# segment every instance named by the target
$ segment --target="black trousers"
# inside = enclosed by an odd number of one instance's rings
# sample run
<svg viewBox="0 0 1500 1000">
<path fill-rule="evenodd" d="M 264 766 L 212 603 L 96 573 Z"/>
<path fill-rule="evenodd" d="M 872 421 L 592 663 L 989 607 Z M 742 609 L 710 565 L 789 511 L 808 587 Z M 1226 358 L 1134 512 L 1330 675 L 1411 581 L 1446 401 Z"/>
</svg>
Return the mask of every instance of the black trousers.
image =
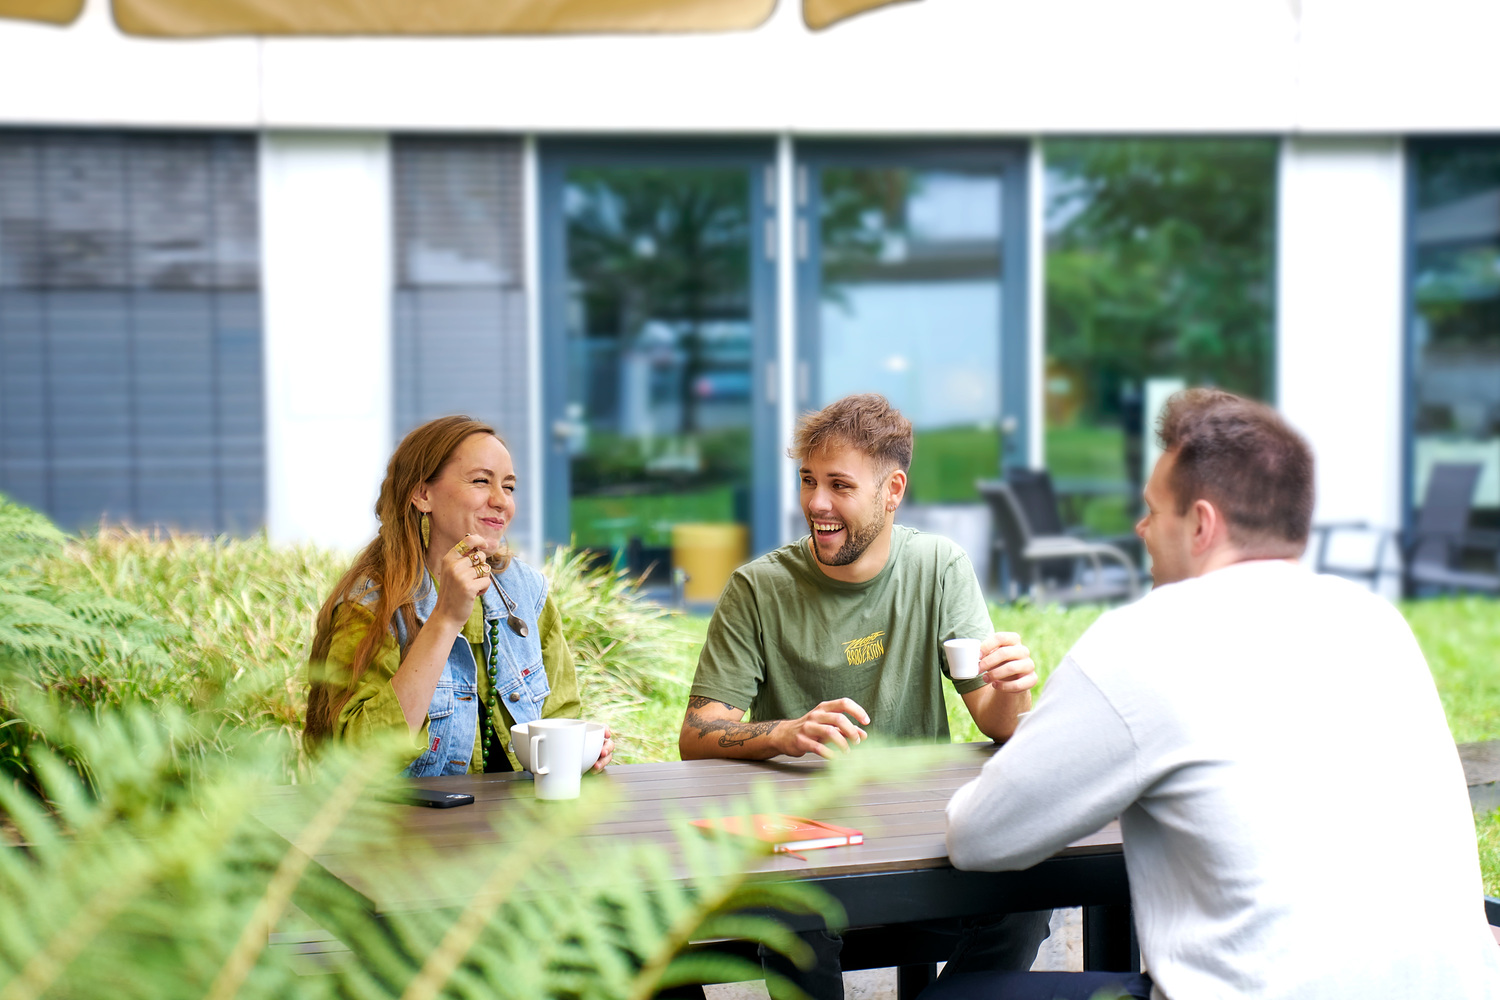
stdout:
<svg viewBox="0 0 1500 1000">
<path fill-rule="evenodd" d="M 949 977 L 946 973 L 920 995 L 919 1000 L 1150 1000 L 1152 983 L 1144 973 L 1080 972 L 1010 972 L 964 973 Z"/>
<path fill-rule="evenodd" d="M 1051 910 L 1008 914 L 996 917 L 926 921 L 915 924 L 924 931 L 953 937 L 953 948 L 939 983 L 951 976 L 1029 969 L 1048 934 Z M 843 944 L 842 936 L 826 931 L 810 931 L 799 935 L 813 949 L 815 960 L 810 969 L 799 969 L 783 956 L 762 946 L 760 953 L 764 970 L 794 984 L 814 1000 L 844 1000 L 844 988 L 840 954 Z M 789 995 L 776 987 L 768 974 L 767 987 L 773 1000 Z"/>
</svg>

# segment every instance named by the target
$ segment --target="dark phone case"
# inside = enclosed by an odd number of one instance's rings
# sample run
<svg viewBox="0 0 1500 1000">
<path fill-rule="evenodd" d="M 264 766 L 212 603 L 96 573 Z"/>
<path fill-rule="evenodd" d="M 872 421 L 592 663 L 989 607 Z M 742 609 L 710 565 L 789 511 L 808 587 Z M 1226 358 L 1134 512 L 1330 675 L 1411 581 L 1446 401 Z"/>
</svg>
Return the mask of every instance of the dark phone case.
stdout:
<svg viewBox="0 0 1500 1000">
<path fill-rule="evenodd" d="M 428 789 L 414 788 L 405 792 L 400 800 L 408 804 L 426 806 L 434 808 L 449 808 L 462 805 L 472 804 L 475 800 L 471 793 L 447 792 Z"/>
</svg>

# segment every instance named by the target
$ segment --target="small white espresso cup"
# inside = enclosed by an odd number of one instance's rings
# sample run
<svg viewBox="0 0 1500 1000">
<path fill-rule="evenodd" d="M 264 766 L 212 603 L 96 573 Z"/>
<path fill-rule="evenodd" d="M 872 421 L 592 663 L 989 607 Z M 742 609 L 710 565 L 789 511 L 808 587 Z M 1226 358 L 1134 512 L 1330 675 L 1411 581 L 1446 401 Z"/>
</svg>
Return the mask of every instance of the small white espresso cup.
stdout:
<svg viewBox="0 0 1500 1000">
<path fill-rule="evenodd" d="M 943 645 L 951 677 L 955 679 L 969 679 L 977 676 L 980 656 L 980 640 L 971 638 L 955 638 L 944 641 Z"/>
<path fill-rule="evenodd" d="M 535 781 L 536 794 L 539 799 L 558 800 L 579 797 L 587 723 L 582 720 L 551 719 L 531 722 L 528 726 L 529 758 Z"/>
</svg>

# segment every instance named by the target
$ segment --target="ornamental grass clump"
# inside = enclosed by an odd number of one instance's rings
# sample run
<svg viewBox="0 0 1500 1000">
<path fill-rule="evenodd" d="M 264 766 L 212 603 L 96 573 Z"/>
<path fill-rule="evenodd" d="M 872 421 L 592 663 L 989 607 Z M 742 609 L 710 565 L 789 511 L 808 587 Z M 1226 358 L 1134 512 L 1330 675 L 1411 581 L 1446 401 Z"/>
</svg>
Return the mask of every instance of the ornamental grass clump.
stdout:
<svg viewBox="0 0 1500 1000">
<path fill-rule="evenodd" d="M 222 727 L 275 735 L 290 765 L 295 763 L 305 709 L 305 650 L 316 609 L 344 566 L 345 556 L 310 546 L 276 547 L 262 535 L 246 539 L 211 538 L 191 534 L 133 530 L 112 526 L 73 540 L 40 567 L 46 579 L 59 590 L 93 592 L 130 604 L 172 627 L 161 644 L 171 666 L 168 679 L 151 689 L 143 685 L 123 693 L 151 704 L 169 703 L 215 716 Z"/>
<path fill-rule="evenodd" d="M 575 659 L 586 715 L 615 727 L 621 762 L 676 758 L 676 729 L 664 725 L 674 712 L 678 724 L 686 697 L 686 684 L 698 643 L 684 630 L 681 617 L 645 599 L 627 572 L 599 562 L 588 550 L 558 548 L 544 566 L 563 620 L 565 636 Z M 663 695 L 674 700 L 664 714 L 659 703 Z"/>
<path fill-rule="evenodd" d="M 44 568 L 62 555 L 66 537 L 45 517 L 0 495 L 0 771 L 7 778 L 33 782 L 27 750 L 37 743 L 51 743 L 65 759 L 70 754 L 66 742 L 56 742 L 37 721 L 30 707 L 54 702 L 89 707 L 119 705 L 138 697 L 159 698 L 174 688 L 174 667 L 165 646 L 177 636 L 176 630 L 129 602 L 91 588 L 72 587 L 49 578 Z"/>
<path fill-rule="evenodd" d="M 40 691 L 61 705 L 94 708 L 135 704 L 178 707 L 211 720 L 198 730 L 208 749 L 223 750 L 237 732 L 267 734 L 281 750 L 277 771 L 282 780 L 292 780 L 303 761 L 301 734 L 306 708 L 306 657 L 317 609 L 348 564 L 350 555 L 311 546 L 276 546 L 264 534 L 240 540 L 103 525 L 97 533 L 68 538 L 39 513 L 0 498 L 0 720 L 13 728 L 0 731 L 0 760 L 13 773 L 27 770 L 24 748 L 37 734 L 17 709 L 16 692 Z M 672 749 L 660 726 L 652 695 L 670 687 L 673 666 L 687 661 L 689 643 L 666 611 L 644 599 L 627 574 L 599 564 L 585 551 L 559 549 L 541 568 L 550 578 L 578 670 L 587 715 L 616 729 L 622 760 L 660 759 Z"/>
</svg>

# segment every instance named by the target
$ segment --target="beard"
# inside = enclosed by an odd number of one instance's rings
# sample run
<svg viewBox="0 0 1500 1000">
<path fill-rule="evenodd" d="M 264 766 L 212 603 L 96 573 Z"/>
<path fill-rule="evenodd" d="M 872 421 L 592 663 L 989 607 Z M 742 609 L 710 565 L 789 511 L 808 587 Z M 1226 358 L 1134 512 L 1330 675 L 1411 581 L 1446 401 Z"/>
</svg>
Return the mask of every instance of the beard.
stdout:
<svg viewBox="0 0 1500 1000">
<path fill-rule="evenodd" d="M 819 548 L 816 544 L 816 531 L 809 517 L 809 529 L 814 535 L 813 553 L 816 560 L 825 566 L 836 567 L 850 565 L 861 557 L 886 526 L 888 515 L 878 495 L 872 509 L 872 516 L 868 522 L 856 531 L 846 520 L 845 527 L 847 534 L 844 544 L 829 558 L 823 558 Z"/>
</svg>

